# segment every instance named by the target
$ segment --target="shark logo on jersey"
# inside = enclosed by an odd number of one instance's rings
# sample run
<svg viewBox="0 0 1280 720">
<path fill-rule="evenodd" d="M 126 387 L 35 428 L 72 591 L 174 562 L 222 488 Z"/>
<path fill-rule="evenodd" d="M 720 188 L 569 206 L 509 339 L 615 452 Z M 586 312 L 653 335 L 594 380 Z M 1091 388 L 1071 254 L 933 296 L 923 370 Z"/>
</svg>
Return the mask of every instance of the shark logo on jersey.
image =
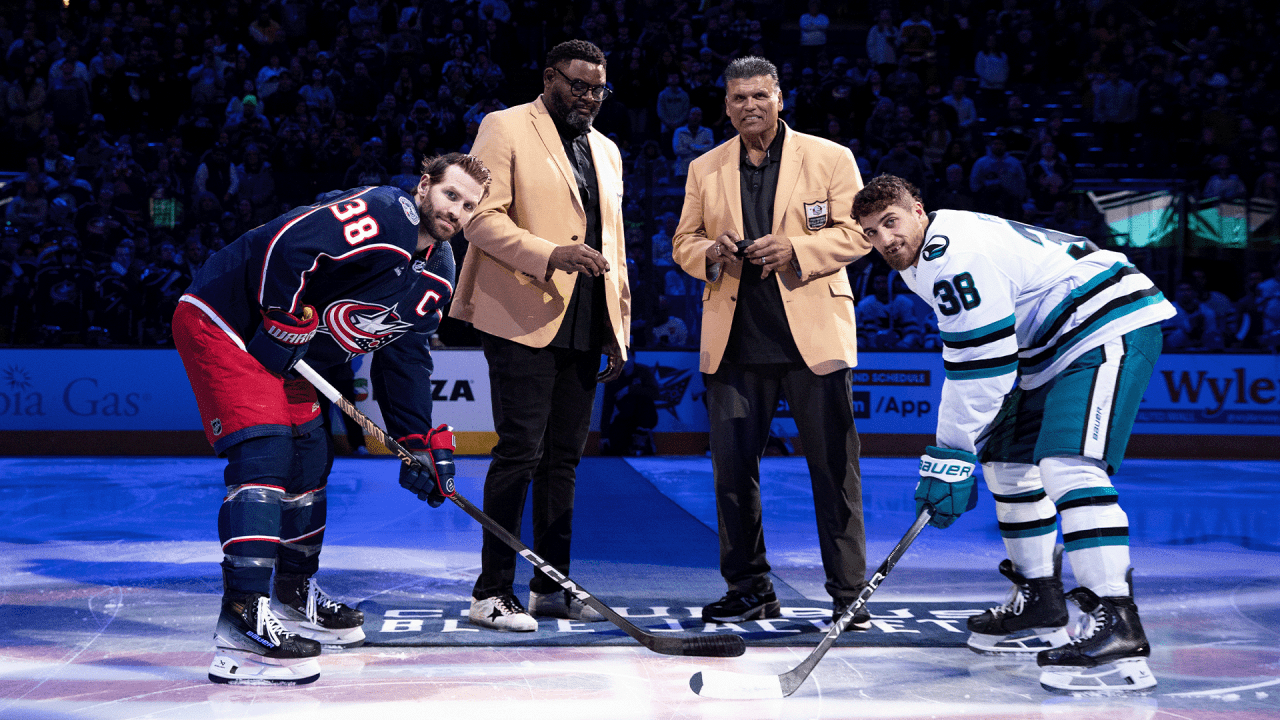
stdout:
<svg viewBox="0 0 1280 720">
<path fill-rule="evenodd" d="M 924 246 L 921 253 L 924 260 L 929 261 L 935 260 L 942 257 L 949 247 L 949 237 L 941 235 L 936 235 L 928 240 Z"/>
<path fill-rule="evenodd" d="M 821 229 L 827 225 L 829 215 L 828 210 L 828 201 L 825 200 L 811 203 L 804 203 L 804 209 L 808 229 L 815 231 Z"/>
<path fill-rule="evenodd" d="M 410 222 L 415 225 L 419 225 L 419 216 L 416 208 L 413 203 L 407 198 L 401 195 L 398 199 L 401 206 Z"/>
<path fill-rule="evenodd" d="M 411 323 L 402 321 L 397 312 L 397 306 L 388 307 L 344 299 L 328 305 L 323 314 L 323 323 L 317 332 L 332 336 L 337 344 L 352 355 L 369 353 L 388 344 L 413 327 Z"/>
</svg>

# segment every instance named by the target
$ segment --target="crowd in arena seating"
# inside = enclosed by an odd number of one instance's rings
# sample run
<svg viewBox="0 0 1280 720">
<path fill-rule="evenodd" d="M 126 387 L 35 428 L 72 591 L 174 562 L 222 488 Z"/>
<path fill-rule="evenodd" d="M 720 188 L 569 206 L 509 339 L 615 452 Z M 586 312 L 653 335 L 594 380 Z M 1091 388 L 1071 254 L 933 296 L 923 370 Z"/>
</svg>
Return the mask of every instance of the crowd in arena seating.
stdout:
<svg viewBox="0 0 1280 720">
<path fill-rule="evenodd" d="M 544 50 L 565 38 L 588 38 L 606 51 L 611 95 L 595 124 L 619 143 L 625 159 L 628 248 L 639 347 L 697 347 L 700 287 L 673 265 L 669 254 L 689 162 L 729 136 L 720 72 L 737 55 L 760 54 L 778 64 L 789 125 L 849 146 L 865 179 L 888 171 L 924 188 L 927 207 L 980 210 L 1111 243 L 1106 223 L 1074 187 L 1085 177 L 1166 177 L 1204 197 L 1280 200 L 1280 140 L 1276 129 L 1280 15 L 1263 3 L 1224 0 L 1111 2 L 1107 0 L 929 0 L 797 6 L 760 0 L 336 0 L 204 1 L 26 0 L 0 16 L 0 169 L 16 173 L 1 191 L 5 224 L 0 243 L 0 342 L 8 344 L 167 345 L 174 303 L 208 256 L 248 229 L 330 190 L 373 183 L 413 187 L 423 156 L 469 148 L 484 114 L 532 99 L 540 90 Z M 1181 310 L 1165 330 L 1171 350 L 1273 349 L 1280 338 L 1280 267 L 1264 257 L 1237 273 L 1189 274 L 1163 288 Z M 870 349 L 938 348 L 937 326 L 932 314 L 873 253 L 848 268 L 859 299 L 860 346 Z M 467 328 L 446 322 L 439 339 L 446 346 L 471 342 Z"/>
</svg>

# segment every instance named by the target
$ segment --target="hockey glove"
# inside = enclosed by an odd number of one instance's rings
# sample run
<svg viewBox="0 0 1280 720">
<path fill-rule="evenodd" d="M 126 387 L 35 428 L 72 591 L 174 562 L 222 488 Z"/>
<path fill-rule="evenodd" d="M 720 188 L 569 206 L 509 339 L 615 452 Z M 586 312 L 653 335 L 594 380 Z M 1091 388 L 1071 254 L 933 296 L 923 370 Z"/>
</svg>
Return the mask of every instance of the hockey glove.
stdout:
<svg viewBox="0 0 1280 720">
<path fill-rule="evenodd" d="M 245 348 L 268 370 L 282 376 L 305 356 L 309 342 L 317 331 L 319 317 L 312 306 L 303 306 L 301 317 L 296 317 L 277 307 L 262 312 L 262 323 Z"/>
<path fill-rule="evenodd" d="M 965 451 L 929 446 L 922 457 L 919 470 L 921 477 L 915 491 L 916 508 L 917 514 L 926 506 L 932 508 L 933 514 L 930 524 L 939 528 L 947 528 L 963 513 L 974 508 L 977 501 L 976 484 L 973 473 L 977 460 L 975 455 Z"/>
<path fill-rule="evenodd" d="M 439 507 L 449 498 L 454 496 L 456 492 L 454 483 L 455 467 L 453 455 L 456 446 L 451 426 L 443 424 L 425 434 L 411 435 L 398 440 L 421 463 L 417 469 L 402 464 L 399 479 L 400 484 L 432 507 Z"/>
</svg>

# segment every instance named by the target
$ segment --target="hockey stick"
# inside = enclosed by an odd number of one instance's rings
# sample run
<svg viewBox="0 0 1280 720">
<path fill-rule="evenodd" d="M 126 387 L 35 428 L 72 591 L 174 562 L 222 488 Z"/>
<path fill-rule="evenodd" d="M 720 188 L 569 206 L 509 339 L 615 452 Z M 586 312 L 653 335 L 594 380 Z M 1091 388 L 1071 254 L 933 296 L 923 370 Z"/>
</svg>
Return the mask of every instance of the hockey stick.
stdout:
<svg viewBox="0 0 1280 720">
<path fill-rule="evenodd" d="M 706 637 L 671 637 L 654 635 L 638 627 L 593 596 L 557 570 L 527 547 L 515 536 L 475 506 L 458 492 L 449 498 L 460 508 L 537 568 L 585 604 L 593 608 L 630 636 L 652 651 L 666 655 L 716 657 L 736 657 L 745 653 L 745 643 L 741 637 L 734 635 L 713 635 Z M 299 361 L 293 369 L 313 384 L 318 390 L 410 467 L 420 468 L 421 464 L 413 455 L 359 410 L 304 361 Z"/>
<path fill-rule="evenodd" d="M 932 510 L 926 506 L 920 513 L 908 531 L 892 550 L 853 603 L 832 625 L 825 636 L 805 660 L 792 670 L 776 676 L 750 675 L 711 670 L 705 670 L 694 674 L 690 679 L 690 688 L 699 696 L 723 699 L 758 699 L 781 698 L 791 695 L 801 686 L 818 663 L 853 619 L 857 610 L 865 606 L 867 601 L 932 517 Z"/>
</svg>

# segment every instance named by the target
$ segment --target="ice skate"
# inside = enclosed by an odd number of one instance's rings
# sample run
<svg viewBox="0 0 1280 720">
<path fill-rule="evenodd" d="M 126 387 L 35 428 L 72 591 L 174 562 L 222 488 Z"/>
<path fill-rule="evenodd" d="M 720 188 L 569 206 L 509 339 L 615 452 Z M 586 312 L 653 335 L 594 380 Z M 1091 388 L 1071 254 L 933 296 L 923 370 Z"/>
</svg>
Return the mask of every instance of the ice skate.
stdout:
<svg viewBox="0 0 1280 720">
<path fill-rule="evenodd" d="M 1077 588 L 1067 595 L 1083 612 L 1070 644 L 1041 652 L 1036 659 L 1042 670 L 1040 680 L 1042 687 L 1052 692 L 1113 694 L 1144 691 L 1153 688 L 1157 683 L 1146 662 L 1150 649 L 1132 596 L 1100 597 L 1086 588 Z"/>
<path fill-rule="evenodd" d="M 999 571 L 1015 584 L 1006 603 L 969 618 L 967 625 L 971 633 L 967 643 L 971 650 L 985 654 L 1030 654 L 1067 644 L 1070 640 L 1066 627 L 1069 618 L 1061 580 L 1062 546 L 1057 546 L 1054 553 L 1054 575 L 1046 578 L 1026 578 L 1014 569 L 1011 561 L 1007 559 L 1000 564 Z"/>
<path fill-rule="evenodd" d="M 215 633 L 215 657 L 208 672 L 209 681 L 226 684 L 268 685 L 299 685 L 313 682 L 319 678 L 320 668 L 315 658 L 320 654 L 320 644 L 289 631 L 271 611 L 270 600 L 267 596 L 254 594 L 242 600 L 224 600 Z"/>
<path fill-rule="evenodd" d="M 362 628 L 364 620 L 363 613 L 333 599 L 318 586 L 313 578 L 299 575 L 277 574 L 275 585 L 275 602 L 271 606 L 287 629 L 303 637 L 316 641 L 329 648 L 352 648 L 362 646 L 366 638 Z"/>
</svg>

